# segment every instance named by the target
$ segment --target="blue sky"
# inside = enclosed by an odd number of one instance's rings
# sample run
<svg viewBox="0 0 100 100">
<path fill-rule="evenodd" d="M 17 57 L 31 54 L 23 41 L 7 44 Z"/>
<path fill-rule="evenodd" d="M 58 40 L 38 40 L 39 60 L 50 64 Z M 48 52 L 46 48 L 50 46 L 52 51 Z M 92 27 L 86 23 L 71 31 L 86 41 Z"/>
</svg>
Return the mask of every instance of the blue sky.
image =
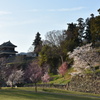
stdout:
<svg viewBox="0 0 100 100">
<path fill-rule="evenodd" d="M 90 14 L 93 13 L 96 15 L 98 15 L 97 9 L 99 9 L 100 7 L 100 0 L 0 0 L 0 44 L 1 44 L 10 40 L 13 44 L 17 45 L 17 46 L 16 50 L 19 52 L 27 52 L 33 41 L 37 32 L 40 32 L 42 38 L 44 39 L 45 34 L 49 31 L 56 30 L 60 30 L 67 29 L 67 23 L 76 22 L 77 19 L 81 17 L 85 19 L 85 18 L 90 17 Z"/>
</svg>

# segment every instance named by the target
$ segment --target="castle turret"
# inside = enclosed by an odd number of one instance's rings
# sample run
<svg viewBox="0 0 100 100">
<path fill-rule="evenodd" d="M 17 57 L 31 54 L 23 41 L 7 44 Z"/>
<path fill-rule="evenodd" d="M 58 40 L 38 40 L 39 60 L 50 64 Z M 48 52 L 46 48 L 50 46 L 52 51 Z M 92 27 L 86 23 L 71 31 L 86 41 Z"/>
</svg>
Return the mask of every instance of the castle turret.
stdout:
<svg viewBox="0 0 100 100">
<path fill-rule="evenodd" d="M 16 46 L 9 41 L 8 42 L 4 42 L 4 43 L 0 45 L 0 57 L 7 57 L 15 55 L 17 55 L 15 54 L 19 52 L 15 51 L 15 47 L 18 47 Z"/>
</svg>

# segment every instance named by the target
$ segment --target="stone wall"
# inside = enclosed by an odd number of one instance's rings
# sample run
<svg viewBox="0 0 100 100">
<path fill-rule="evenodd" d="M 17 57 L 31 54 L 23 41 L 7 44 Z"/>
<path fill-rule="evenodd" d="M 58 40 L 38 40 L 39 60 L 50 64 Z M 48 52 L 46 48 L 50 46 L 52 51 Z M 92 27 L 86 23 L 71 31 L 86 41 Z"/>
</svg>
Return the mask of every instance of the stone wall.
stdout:
<svg viewBox="0 0 100 100">
<path fill-rule="evenodd" d="M 71 80 L 69 84 L 68 82 L 67 89 L 68 90 L 73 91 L 84 92 L 91 93 L 100 94 L 100 72 L 99 72 L 95 74 L 78 75 L 72 78 L 72 80 Z"/>
</svg>

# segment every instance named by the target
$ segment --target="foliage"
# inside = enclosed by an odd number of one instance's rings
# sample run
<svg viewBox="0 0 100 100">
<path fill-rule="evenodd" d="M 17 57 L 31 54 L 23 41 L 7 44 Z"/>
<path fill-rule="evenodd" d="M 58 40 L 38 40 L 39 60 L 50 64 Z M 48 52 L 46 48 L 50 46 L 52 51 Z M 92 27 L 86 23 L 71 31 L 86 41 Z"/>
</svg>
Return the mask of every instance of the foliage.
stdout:
<svg viewBox="0 0 100 100">
<path fill-rule="evenodd" d="M 64 35 L 63 34 L 64 31 L 56 30 L 58 31 L 54 30 L 53 31 L 47 32 L 46 37 L 46 41 L 48 41 L 47 44 L 44 44 L 50 46 L 51 47 L 53 52 L 52 51 L 53 55 L 52 56 L 54 55 L 58 58 L 56 59 L 60 59 L 59 63 L 60 62 L 63 63 L 64 59 L 64 53 L 65 53 L 61 46 L 62 45 L 64 44 L 62 43 L 65 39 Z"/>
<path fill-rule="evenodd" d="M 66 46 L 67 51 L 71 51 L 78 45 L 79 45 L 78 32 L 79 28 L 77 27 L 75 23 L 68 23 L 68 28 L 64 33 L 66 36 L 66 38 L 64 42 L 67 43 Z"/>
<path fill-rule="evenodd" d="M 49 74 L 47 73 L 49 72 L 45 72 L 45 73 L 41 78 L 42 82 L 45 83 L 49 82 L 50 78 Z"/>
<path fill-rule="evenodd" d="M 57 69 L 58 66 L 66 60 L 67 54 L 68 51 L 72 51 L 78 46 L 89 43 L 93 42 L 92 43 L 94 46 L 94 42 L 98 41 L 99 39 L 100 41 L 99 26 L 100 26 L 99 23 L 100 16 L 98 16 L 94 17 L 94 14 L 91 14 L 92 17 L 91 18 L 87 18 L 84 22 L 84 19 L 82 18 L 80 18 L 76 21 L 78 21 L 78 24 L 72 23 L 68 23 L 68 29 L 63 31 L 55 30 L 47 32 L 46 36 L 46 40 L 43 43 L 42 49 L 39 55 L 40 55 L 39 57 L 40 65 L 44 64 L 45 63 L 51 64 L 50 65 L 52 70 Z M 57 62 L 58 62 L 58 64 L 54 63 Z M 98 11 L 99 13 L 99 8 Z"/>
<path fill-rule="evenodd" d="M 51 55 L 51 47 L 47 45 L 44 45 L 42 48 L 41 52 L 39 53 L 40 57 L 39 55 L 39 61 L 40 65 L 45 64 L 43 63 L 48 62 L 48 60 Z"/>
<path fill-rule="evenodd" d="M 52 80 L 48 83 L 55 84 L 66 84 L 71 81 L 72 76 L 71 76 L 70 72 L 71 73 L 75 72 L 74 68 L 68 68 L 66 74 L 65 72 L 64 79 L 60 74 L 56 75 L 50 75 L 50 76 Z"/>
<path fill-rule="evenodd" d="M 6 75 L 7 71 L 7 68 L 5 67 L 7 62 L 7 59 L 5 58 L 0 58 L 0 88 L 5 85 L 7 78 L 7 73 Z"/>
<path fill-rule="evenodd" d="M 55 63 L 58 62 L 59 62 L 59 56 L 56 51 L 55 48 L 57 47 L 51 47 L 47 45 L 44 45 L 42 48 L 42 49 L 39 55 L 39 61 L 40 65 L 42 65 L 46 63 L 50 65 L 50 72 L 55 73 L 57 72 L 57 68 L 59 63 Z"/>
<path fill-rule="evenodd" d="M 100 7 L 97 11 L 99 12 L 100 15 Z"/>
<path fill-rule="evenodd" d="M 50 74 L 59 74 L 57 73 L 57 69 L 60 74 L 66 78 L 64 81 L 63 78 L 59 76 L 53 77 L 54 79 L 53 81 L 56 83 L 66 83 L 71 79 L 71 75 L 77 74 L 79 73 L 83 73 L 84 70 L 87 70 L 87 73 L 95 72 L 94 71 L 97 67 L 94 66 L 100 66 L 100 51 L 98 48 L 98 50 L 92 47 L 93 46 L 97 47 L 96 46 L 97 43 L 99 48 L 100 45 L 100 15 L 96 16 L 93 15 L 95 14 L 91 14 L 91 17 L 86 19 L 80 18 L 76 21 L 78 21 L 77 25 L 76 23 L 68 23 L 68 27 L 67 29 L 62 31 L 58 30 L 55 30 L 47 32 L 46 37 L 46 38 L 42 43 L 41 36 L 41 35 L 38 31 L 37 33 L 32 45 L 33 45 L 31 49 L 30 47 L 30 51 L 34 52 L 38 57 L 37 56 L 38 60 L 35 58 L 34 57 L 32 63 L 29 62 L 32 60 L 28 61 L 28 59 L 24 56 L 20 56 L 5 58 L 0 58 L 0 86 L 3 86 L 6 82 L 10 84 L 12 86 L 17 83 L 21 80 L 23 79 L 23 75 L 24 73 L 25 82 L 33 83 L 37 84 L 41 79 L 41 75 L 42 77 L 42 81 L 44 82 L 48 82 L 50 78 Z M 74 67 L 74 71 L 69 71 L 68 66 L 68 65 L 72 66 L 73 69 Z M 21 69 L 24 65 L 23 72 Z M 99 15 L 100 13 L 100 9 L 98 9 Z M 95 71 L 99 71 L 99 68 L 98 70 Z M 67 63 L 64 62 L 68 61 L 67 62 Z M 68 73 L 65 72 L 68 71 Z M 87 44 L 90 43 L 92 44 Z M 57 67 L 60 66 L 59 68 Z M 28 63 L 28 67 L 27 65 Z"/>
<path fill-rule="evenodd" d="M 58 73 L 62 75 L 63 76 L 64 76 L 68 69 L 68 64 L 65 62 L 59 67 L 58 72 Z"/>
<path fill-rule="evenodd" d="M 34 45 L 34 51 L 38 57 L 38 53 L 39 53 L 41 49 L 42 43 L 41 39 L 40 34 L 41 33 L 37 32 L 35 39 L 32 45 Z"/>
<path fill-rule="evenodd" d="M 50 72 L 55 73 L 53 74 L 57 73 L 57 69 L 59 65 L 63 63 L 66 59 L 67 53 L 69 51 L 71 51 L 76 47 L 77 43 L 76 44 L 75 39 L 71 40 L 72 38 L 69 40 L 68 38 L 66 41 L 66 37 L 63 30 L 62 32 L 58 30 L 59 31 L 54 31 L 56 30 L 48 32 L 46 36 L 46 40 L 43 44 L 42 49 L 39 55 L 39 59 L 40 65 L 45 64 L 43 63 L 48 63 L 50 66 Z M 59 63 L 56 63 L 57 62 Z"/>
<path fill-rule="evenodd" d="M 25 76 L 26 80 L 30 80 L 31 82 L 35 83 L 35 88 L 36 86 L 35 90 L 37 93 L 37 81 L 38 83 L 41 79 L 42 74 L 42 70 L 38 63 L 38 60 L 33 60 L 33 62 L 29 64 L 25 72 Z"/>
<path fill-rule="evenodd" d="M 11 86 L 12 88 L 15 84 L 20 83 L 23 81 L 23 76 L 24 74 L 22 70 L 12 69 L 14 70 L 10 70 L 11 72 L 11 73 L 8 78 L 7 85 Z"/>
<path fill-rule="evenodd" d="M 85 28 L 83 36 L 84 37 L 83 42 L 83 44 L 90 43 L 91 43 L 92 37 L 90 27 L 90 18 L 87 18 L 85 21 Z"/>
<path fill-rule="evenodd" d="M 90 29 L 92 37 L 92 42 L 94 46 L 96 42 L 100 40 L 100 16 L 97 16 L 90 19 Z"/>
<path fill-rule="evenodd" d="M 88 44 L 81 47 L 77 47 L 76 50 L 75 48 L 73 52 L 69 52 L 68 55 L 69 53 L 69 57 L 74 59 L 74 63 L 72 67 L 76 70 L 78 71 L 73 73 L 72 74 L 72 75 L 76 74 L 81 73 L 86 69 L 91 69 L 92 71 L 96 70 L 94 68 L 95 65 L 99 64 L 100 66 L 100 57 L 99 53 L 95 51 L 96 50 L 91 47 L 92 44 Z"/>
<path fill-rule="evenodd" d="M 40 34 L 41 33 L 37 32 L 36 37 L 33 43 L 33 44 L 35 47 L 35 49 L 37 45 L 38 46 L 40 44 L 41 40 Z"/>
<path fill-rule="evenodd" d="M 46 45 L 46 44 L 52 47 L 53 46 L 58 46 L 56 47 L 60 46 L 61 41 L 65 40 L 64 39 L 64 36 L 62 35 L 63 31 L 58 30 L 55 30 L 47 32 L 46 37 L 46 41 L 48 41 L 44 44 Z"/>
<path fill-rule="evenodd" d="M 15 65 L 15 59 L 13 60 L 9 58 L 0 58 L 0 79 L 1 83 L 0 81 L 0 86 L 7 86 L 8 85 L 12 87 L 16 84 L 22 82 L 23 80 L 23 75 L 24 73 L 21 69 L 21 66 L 20 65 L 21 65 L 22 64 L 17 64 L 17 62 Z M 10 64 L 9 64 L 9 60 L 10 62 L 11 63 L 12 60 L 14 64 Z M 19 61 L 18 58 L 16 61 L 20 62 Z M 20 67 L 19 69 L 19 65 L 20 66 Z M 20 61 L 21 63 L 21 60 Z"/>
</svg>

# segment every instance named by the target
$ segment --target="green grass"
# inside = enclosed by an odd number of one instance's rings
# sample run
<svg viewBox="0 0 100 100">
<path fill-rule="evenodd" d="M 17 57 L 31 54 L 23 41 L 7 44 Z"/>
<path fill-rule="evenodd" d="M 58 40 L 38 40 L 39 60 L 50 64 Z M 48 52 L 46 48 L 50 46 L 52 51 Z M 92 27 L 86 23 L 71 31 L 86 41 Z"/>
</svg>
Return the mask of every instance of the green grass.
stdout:
<svg viewBox="0 0 100 100">
<path fill-rule="evenodd" d="M 72 68 L 68 69 L 68 70 L 64 76 L 63 78 L 61 75 L 54 75 L 50 76 L 53 77 L 53 80 L 48 83 L 53 84 L 51 83 L 56 84 L 67 84 L 71 79 L 71 75 L 69 74 L 76 71 Z"/>
<path fill-rule="evenodd" d="M 52 84 L 66 84 L 71 81 L 71 77 L 70 73 L 75 72 L 77 72 L 72 68 L 68 69 L 68 70 L 64 76 L 63 78 L 61 75 L 50 75 L 52 79 L 53 77 L 53 80 L 48 83 L 49 85 L 49 83 Z M 98 66 L 95 66 L 95 68 L 99 68 L 94 71 L 94 72 L 89 69 L 85 70 L 84 73 L 86 74 L 99 73 L 100 71 L 99 67 L 100 65 L 96 65 Z"/>
<path fill-rule="evenodd" d="M 73 91 L 69 91 L 62 89 L 50 88 L 45 88 L 44 91 L 53 93 L 57 93 L 68 94 L 73 94 L 77 95 L 90 96 L 99 96 L 100 98 L 100 94 L 95 94 L 89 93 L 79 92 Z"/>
<path fill-rule="evenodd" d="M 58 92 L 54 93 L 53 92 L 54 90 L 47 91 L 47 92 L 51 92 L 49 93 L 43 92 L 39 92 L 42 91 L 40 88 L 38 93 L 35 93 L 33 88 L 28 88 L 30 87 L 27 88 L 16 88 L 18 89 L 5 88 L 0 90 L 0 100 L 100 100 L 100 97 L 99 99 L 92 97 L 84 97 L 76 95 L 77 96 L 68 95 L 70 94 L 65 95 L 60 93 L 61 92 L 57 93 Z M 57 90 L 60 91 L 62 90 Z M 67 91 L 66 93 L 68 93 Z"/>
</svg>

